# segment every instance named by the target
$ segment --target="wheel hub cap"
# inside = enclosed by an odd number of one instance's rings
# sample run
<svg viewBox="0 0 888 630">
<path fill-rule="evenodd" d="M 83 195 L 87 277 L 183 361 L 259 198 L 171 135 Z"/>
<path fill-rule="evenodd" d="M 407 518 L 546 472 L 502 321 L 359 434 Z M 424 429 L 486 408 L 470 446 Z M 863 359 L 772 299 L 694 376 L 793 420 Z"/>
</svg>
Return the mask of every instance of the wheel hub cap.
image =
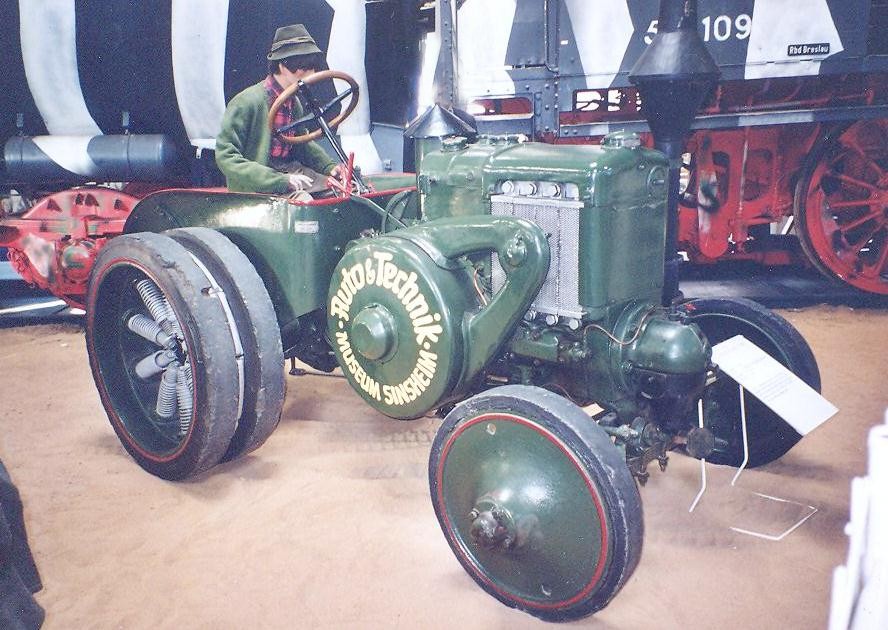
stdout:
<svg viewBox="0 0 888 630">
<path fill-rule="evenodd" d="M 354 349 L 365 358 L 375 361 L 384 361 L 393 355 L 396 344 L 395 324 L 393 316 L 384 306 L 376 304 L 365 308 L 358 313 L 351 327 L 351 332 Z"/>
</svg>

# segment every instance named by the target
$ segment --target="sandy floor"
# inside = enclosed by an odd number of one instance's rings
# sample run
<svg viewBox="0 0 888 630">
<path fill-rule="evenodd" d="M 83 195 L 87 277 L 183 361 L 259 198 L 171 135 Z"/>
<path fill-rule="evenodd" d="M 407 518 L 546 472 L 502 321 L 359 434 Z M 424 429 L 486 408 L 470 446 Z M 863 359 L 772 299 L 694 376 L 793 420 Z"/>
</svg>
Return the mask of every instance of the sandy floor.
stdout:
<svg viewBox="0 0 888 630">
<path fill-rule="evenodd" d="M 426 461 L 437 421 L 396 422 L 366 408 L 341 379 L 310 376 L 288 379 L 289 392 L 281 426 L 265 446 L 245 460 L 221 467 L 200 482 L 173 484 L 145 474 L 122 450 L 103 412 L 89 374 L 82 331 L 75 326 L 34 326 L 0 331 L 0 354 L 4 375 L 0 383 L 0 454 L 23 495 L 31 543 L 46 588 L 37 597 L 47 611 L 46 628 L 288 628 L 300 627 L 411 628 L 511 628 L 543 625 L 527 615 L 506 608 L 478 589 L 452 556 L 438 528 L 427 496 Z M 818 628 L 827 623 L 831 569 L 845 560 L 850 478 L 865 472 L 865 437 L 868 427 L 881 421 L 888 399 L 884 383 L 888 313 L 822 306 L 785 314 L 806 336 L 819 359 L 825 395 L 842 410 L 780 461 L 743 475 L 737 489 L 728 488 L 733 470 L 710 467 L 709 492 L 694 515 L 687 511 L 699 485 L 699 462 L 673 455 L 667 473 L 654 472 L 643 492 L 646 522 L 645 550 L 635 576 L 605 611 L 573 625 L 594 628 Z M 755 490 L 816 506 L 819 512 L 781 543 L 735 534 L 728 526 L 780 529 L 800 508 L 763 502 L 750 492 Z"/>
</svg>

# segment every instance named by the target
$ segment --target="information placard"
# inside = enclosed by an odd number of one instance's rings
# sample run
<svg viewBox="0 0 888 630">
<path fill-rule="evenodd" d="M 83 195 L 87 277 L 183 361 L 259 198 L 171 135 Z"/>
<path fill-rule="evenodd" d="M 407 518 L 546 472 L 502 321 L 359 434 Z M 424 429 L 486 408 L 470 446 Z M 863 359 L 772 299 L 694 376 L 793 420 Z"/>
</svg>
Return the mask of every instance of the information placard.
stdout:
<svg viewBox="0 0 888 630">
<path fill-rule="evenodd" d="M 838 409 L 775 359 L 740 334 L 713 346 L 713 360 L 721 370 L 736 381 L 794 428 L 800 435 L 805 435 L 834 415 Z"/>
</svg>

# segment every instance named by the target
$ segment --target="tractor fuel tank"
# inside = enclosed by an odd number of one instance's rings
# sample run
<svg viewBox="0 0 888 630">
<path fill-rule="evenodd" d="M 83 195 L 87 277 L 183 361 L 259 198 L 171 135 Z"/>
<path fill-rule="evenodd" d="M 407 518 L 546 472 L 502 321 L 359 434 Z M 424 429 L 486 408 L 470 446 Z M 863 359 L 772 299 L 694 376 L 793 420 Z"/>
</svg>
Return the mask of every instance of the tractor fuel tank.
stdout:
<svg viewBox="0 0 888 630">
<path fill-rule="evenodd" d="M 549 275 L 531 309 L 558 317 L 601 319 L 611 307 L 640 298 L 658 302 L 662 286 L 666 211 L 666 160 L 660 153 L 642 148 L 636 134 L 618 133 L 607 136 L 601 146 L 552 145 L 524 142 L 517 136 L 486 136 L 471 144 L 461 137 L 445 140 L 441 149 L 427 154 L 418 181 L 423 216 L 430 220 L 444 217 L 489 214 L 518 217 L 537 223 L 548 236 L 552 257 Z M 494 260 L 492 272 L 495 291 L 502 276 Z"/>
</svg>

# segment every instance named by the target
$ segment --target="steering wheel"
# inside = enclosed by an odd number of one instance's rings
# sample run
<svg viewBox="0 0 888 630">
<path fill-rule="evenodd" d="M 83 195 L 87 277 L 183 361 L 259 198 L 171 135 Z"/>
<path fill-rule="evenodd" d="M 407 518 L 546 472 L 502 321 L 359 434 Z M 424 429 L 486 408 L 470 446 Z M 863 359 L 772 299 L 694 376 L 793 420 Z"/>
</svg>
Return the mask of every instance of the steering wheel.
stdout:
<svg viewBox="0 0 888 630">
<path fill-rule="evenodd" d="M 330 129 L 334 129 L 340 124 L 353 112 L 357 105 L 359 94 L 359 87 L 356 81 L 349 75 L 343 72 L 332 70 L 326 70 L 309 75 L 300 81 L 289 86 L 277 97 L 270 107 L 267 119 L 269 130 L 282 141 L 288 144 L 301 144 L 315 139 L 321 136 L 322 132 L 320 128 L 313 131 L 298 135 L 285 135 L 286 131 L 322 118 L 347 97 L 351 96 L 347 107 L 326 124 Z M 285 102 L 296 94 L 304 86 L 310 86 L 328 79 L 338 79 L 348 83 L 348 88 L 324 105 L 316 105 L 313 101 L 307 104 L 308 114 L 283 128 L 275 128 L 274 123 L 277 112 Z"/>
</svg>

